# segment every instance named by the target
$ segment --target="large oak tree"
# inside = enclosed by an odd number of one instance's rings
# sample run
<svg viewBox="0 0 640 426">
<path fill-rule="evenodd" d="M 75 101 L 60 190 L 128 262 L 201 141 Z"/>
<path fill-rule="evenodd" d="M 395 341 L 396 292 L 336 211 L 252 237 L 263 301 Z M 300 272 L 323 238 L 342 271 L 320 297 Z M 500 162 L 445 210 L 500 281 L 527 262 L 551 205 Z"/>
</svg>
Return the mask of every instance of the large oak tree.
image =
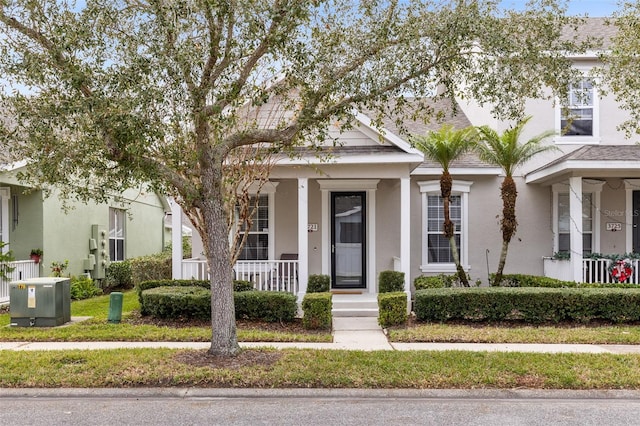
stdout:
<svg viewBox="0 0 640 426">
<path fill-rule="evenodd" d="M 523 12 L 504 12 L 496 9 L 496 1 L 356 0 L 88 0 L 77 4 L 64 0 L 3 0 L 0 7 L 0 74 L 13 84 L 5 86 L 4 109 L 11 117 L 1 136 L 17 157 L 31 160 L 24 178 L 34 184 L 56 185 L 65 195 L 99 200 L 142 181 L 176 198 L 202 236 L 211 273 L 212 303 L 212 354 L 232 355 L 238 352 L 231 285 L 232 269 L 228 233 L 227 187 L 224 172 L 225 159 L 235 150 L 258 142 L 278 153 L 298 145 L 315 145 L 324 141 L 327 127 L 338 119 L 344 128 L 353 120 L 354 107 L 402 118 L 403 114 L 430 116 L 429 107 L 405 112 L 405 96 L 457 96 L 492 105 L 494 114 L 514 118 L 522 114 L 524 99 L 545 96 L 544 86 L 565 90 L 571 76 L 570 65 L 562 53 L 580 50 L 569 40 L 560 40 L 560 29 L 569 23 L 559 1 L 533 0 Z M 382 123 L 381 114 L 373 122 Z M 395 105 L 391 112 L 384 105 Z"/>
</svg>

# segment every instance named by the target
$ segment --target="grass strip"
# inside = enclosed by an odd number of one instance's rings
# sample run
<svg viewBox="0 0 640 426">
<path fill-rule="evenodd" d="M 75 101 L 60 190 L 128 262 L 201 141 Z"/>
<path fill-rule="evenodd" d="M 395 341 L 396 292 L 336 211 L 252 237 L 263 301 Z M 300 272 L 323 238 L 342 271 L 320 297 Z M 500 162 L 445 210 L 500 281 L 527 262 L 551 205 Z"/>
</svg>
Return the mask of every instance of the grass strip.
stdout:
<svg viewBox="0 0 640 426">
<path fill-rule="evenodd" d="M 201 366 L 185 363 L 183 359 L 204 358 L 205 351 L 180 351 L 167 349 L 102 350 L 98 351 L 57 351 L 23 352 L 3 351 L 0 361 L 0 387 L 140 387 L 144 386 L 177 387 L 191 386 L 206 387 L 298 388 L 303 387 L 331 388 L 495 388 L 584 389 L 640 389 L 640 355 L 582 354 L 543 354 L 446 351 L 442 352 L 415 351 L 411 352 L 379 351 L 375 352 L 351 351 L 293 350 L 247 350 L 243 352 L 262 356 L 271 354 L 275 362 L 236 365 L 225 367 L 213 364 Z"/>
<path fill-rule="evenodd" d="M 389 330 L 389 339 L 394 342 L 404 342 L 408 343 L 419 342 L 494 343 L 540 343 L 559 344 L 563 343 L 574 344 L 640 344 L 640 327 L 627 325 L 613 326 L 590 326 L 578 325 L 569 327 L 559 326 L 525 326 L 475 325 L 436 324 L 422 324 L 414 327 Z"/>
</svg>

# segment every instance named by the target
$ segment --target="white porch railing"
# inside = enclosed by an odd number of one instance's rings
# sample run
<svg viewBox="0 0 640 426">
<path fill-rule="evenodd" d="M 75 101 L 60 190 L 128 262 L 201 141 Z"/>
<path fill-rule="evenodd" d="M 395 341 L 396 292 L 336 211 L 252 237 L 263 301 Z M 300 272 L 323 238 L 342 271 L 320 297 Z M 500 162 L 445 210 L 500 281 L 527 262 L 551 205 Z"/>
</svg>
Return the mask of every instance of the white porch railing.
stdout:
<svg viewBox="0 0 640 426">
<path fill-rule="evenodd" d="M 39 264 L 38 264 L 31 260 L 19 261 L 9 262 L 7 266 L 15 268 L 12 272 L 7 273 L 8 280 L 0 278 L 0 303 L 5 303 L 9 301 L 9 283 L 12 281 L 33 278 L 38 278 L 40 275 Z"/>
<path fill-rule="evenodd" d="M 237 261 L 233 269 L 234 279 L 248 281 L 253 283 L 255 289 L 266 291 L 284 291 L 296 294 L 298 293 L 298 260 L 267 260 L 263 261 Z M 182 277 L 186 279 L 199 279 L 204 280 L 209 279 L 208 266 L 206 260 L 194 259 L 186 259 L 182 261 Z"/>
<path fill-rule="evenodd" d="M 617 282 L 611 275 L 608 268 L 613 260 L 608 259 L 583 259 L 583 282 L 590 283 L 613 283 Z M 640 272 L 638 269 L 639 263 L 639 259 L 632 259 L 630 260 L 632 267 L 632 274 L 628 279 L 624 281 L 625 283 L 640 284 Z"/>
</svg>

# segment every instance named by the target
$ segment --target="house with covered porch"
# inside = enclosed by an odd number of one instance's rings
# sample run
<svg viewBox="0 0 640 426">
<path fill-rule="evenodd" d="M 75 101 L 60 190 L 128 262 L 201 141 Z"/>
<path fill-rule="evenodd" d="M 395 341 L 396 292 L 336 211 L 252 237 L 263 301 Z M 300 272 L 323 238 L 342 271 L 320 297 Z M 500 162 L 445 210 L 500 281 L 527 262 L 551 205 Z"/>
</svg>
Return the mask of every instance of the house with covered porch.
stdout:
<svg viewBox="0 0 640 426">
<path fill-rule="evenodd" d="M 327 143 L 322 152 L 331 156 L 319 159 L 313 152 L 294 159 L 282 158 L 272 170 L 269 181 L 260 194 L 260 207 L 241 257 L 234 269 L 237 278 L 252 280 L 257 288 L 289 291 L 303 297 L 310 274 L 331 275 L 331 291 L 369 296 L 377 294 L 377 275 L 383 270 L 395 270 L 405 272 L 405 290 L 409 296 L 413 280 L 420 275 L 454 274 L 452 251 L 442 233 L 443 209 L 439 186 L 440 166 L 427 160 L 410 145 L 410 134 L 422 135 L 447 123 L 458 127 L 488 125 L 500 132 L 514 124 L 493 119 L 488 108 L 462 99 L 455 105 L 440 101 L 434 104 L 435 111 L 443 113 L 444 121 L 407 121 L 402 132 L 388 119 L 381 130 L 371 125 L 371 117 L 361 111 L 356 116 L 358 126 L 342 132 L 336 126 L 331 135 L 339 144 Z M 611 95 L 603 95 L 589 71 L 600 65 L 597 51 L 572 57 L 576 67 L 584 73 L 584 79 L 567 89 L 571 105 L 563 109 L 557 99 L 527 99 L 525 114 L 533 116 L 523 133 L 523 140 L 552 129 L 557 133 L 545 141 L 556 148 L 531 160 L 515 173 L 518 195 L 516 211 L 519 227 L 510 245 L 505 273 L 544 275 L 575 281 L 611 282 L 610 259 L 590 259 L 591 253 L 620 254 L 640 251 L 638 228 L 640 205 L 640 147 L 616 128 L 627 116 Z M 453 188 L 451 211 L 461 263 L 473 282 L 487 284 L 497 265 L 502 242 L 499 225 L 502 204 L 499 194 L 503 171 L 481 161 L 473 154 L 467 154 L 452 164 Z M 174 278 L 205 278 L 208 272 L 195 235 L 194 259 L 181 260 L 180 245 L 174 241 Z M 584 30 L 587 34 L 608 36 L 612 29 L 601 19 L 589 19 Z M 179 229 L 181 214 L 178 206 L 173 206 L 174 229 Z M 634 274 L 626 280 L 639 283 L 637 261 L 632 260 Z"/>
</svg>

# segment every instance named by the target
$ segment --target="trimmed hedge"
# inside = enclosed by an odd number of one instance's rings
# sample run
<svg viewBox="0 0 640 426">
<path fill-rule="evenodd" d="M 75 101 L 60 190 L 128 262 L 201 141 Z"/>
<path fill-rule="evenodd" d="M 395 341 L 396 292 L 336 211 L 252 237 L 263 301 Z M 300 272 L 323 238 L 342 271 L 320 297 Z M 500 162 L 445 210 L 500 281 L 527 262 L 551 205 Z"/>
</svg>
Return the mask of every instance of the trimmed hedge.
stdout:
<svg viewBox="0 0 640 426">
<path fill-rule="evenodd" d="M 379 313 L 378 322 L 382 327 L 386 327 L 405 324 L 407 320 L 407 295 L 403 292 L 394 292 L 390 293 L 382 293 L 378 294 L 378 299 Z"/>
<path fill-rule="evenodd" d="M 175 318 L 183 316 L 207 320 L 211 318 L 211 295 L 208 281 L 180 280 L 167 280 L 141 283 L 138 287 L 138 294 L 142 315 L 149 315 L 161 318 Z M 234 292 L 234 300 L 236 319 L 242 319 L 261 320 L 269 322 L 284 321 L 292 321 L 295 317 L 297 310 L 296 296 L 292 294 L 283 292 L 249 291 Z"/>
<path fill-rule="evenodd" d="M 142 295 L 146 308 L 147 314 L 154 317 L 166 319 L 169 318 L 190 317 L 198 319 L 207 320 L 211 319 L 210 298 L 210 291 L 204 288 L 196 286 L 171 287 L 167 286 L 160 286 L 144 290 Z"/>
<path fill-rule="evenodd" d="M 419 321 L 437 321 L 458 320 L 491 321 L 520 320 L 530 323 L 569 321 L 585 323 L 594 320 L 602 320 L 620 323 L 640 321 L 640 290 L 608 288 L 506 288 L 487 287 L 483 288 L 456 288 L 420 290 L 416 292 L 414 310 Z"/>
<path fill-rule="evenodd" d="M 626 283 L 579 283 L 572 281 L 564 281 L 552 278 L 540 276 L 521 274 L 509 274 L 504 275 L 500 287 L 534 287 L 557 288 L 640 288 L 640 286 L 636 284 Z M 494 276 L 494 273 L 491 276 L 491 282 L 493 286 Z"/>
<path fill-rule="evenodd" d="M 251 291 L 255 290 L 253 283 L 249 281 L 243 280 L 234 280 L 233 282 L 234 292 L 238 292 Z"/>
<path fill-rule="evenodd" d="M 330 275 L 313 274 L 308 277 L 307 293 L 322 293 L 330 291 Z"/>
<path fill-rule="evenodd" d="M 210 282 L 202 280 L 155 280 L 151 281 L 144 281 L 135 286 L 140 306 L 141 315 L 150 315 L 150 312 L 142 295 L 143 291 L 159 287 L 199 287 L 210 290 Z"/>
<path fill-rule="evenodd" d="M 399 292 L 404 290 L 404 272 L 394 271 L 390 270 L 380 272 L 378 289 L 379 293 L 384 293 Z"/>
<path fill-rule="evenodd" d="M 244 292 L 235 292 L 234 297 L 236 316 L 238 319 L 261 320 L 269 322 L 283 322 L 292 321 L 295 317 L 297 313 L 297 300 L 295 295 L 287 292 L 259 291 L 246 291 Z"/>
<path fill-rule="evenodd" d="M 135 287 L 137 292 L 138 298 L 141 308 L 141 315 L 148 315 L 147 310 L 142 297 L 142 291 L 159 287 L 185 287 L 194 286 L 204 288 L 210 291 L 210 281 L 206 280 L 153 280 L 140 283 Z M 254 291 L 255 290 L 252 283 L 248 281 L 238 280 L 233 280 L 234 292 Z"/>
<path fill-rule="evenodd" d="M 321 293 L 307 293 L 303 299 L 302 305 L 303 313 L 303 326 L 307 329 L 331 329 L 332 325 L 332 294 L 329 292 L 323 292 Z"/>
<path fill-rule="evenodd" d="M 457 275 L 448 275 L 440 274 L 436 276 L 421 276 L 417 277 L 414 281 L 414 286 L 416 291 L 427 288 L 439 288 L 452 287 L 457 280 Z"/>
</svg>

